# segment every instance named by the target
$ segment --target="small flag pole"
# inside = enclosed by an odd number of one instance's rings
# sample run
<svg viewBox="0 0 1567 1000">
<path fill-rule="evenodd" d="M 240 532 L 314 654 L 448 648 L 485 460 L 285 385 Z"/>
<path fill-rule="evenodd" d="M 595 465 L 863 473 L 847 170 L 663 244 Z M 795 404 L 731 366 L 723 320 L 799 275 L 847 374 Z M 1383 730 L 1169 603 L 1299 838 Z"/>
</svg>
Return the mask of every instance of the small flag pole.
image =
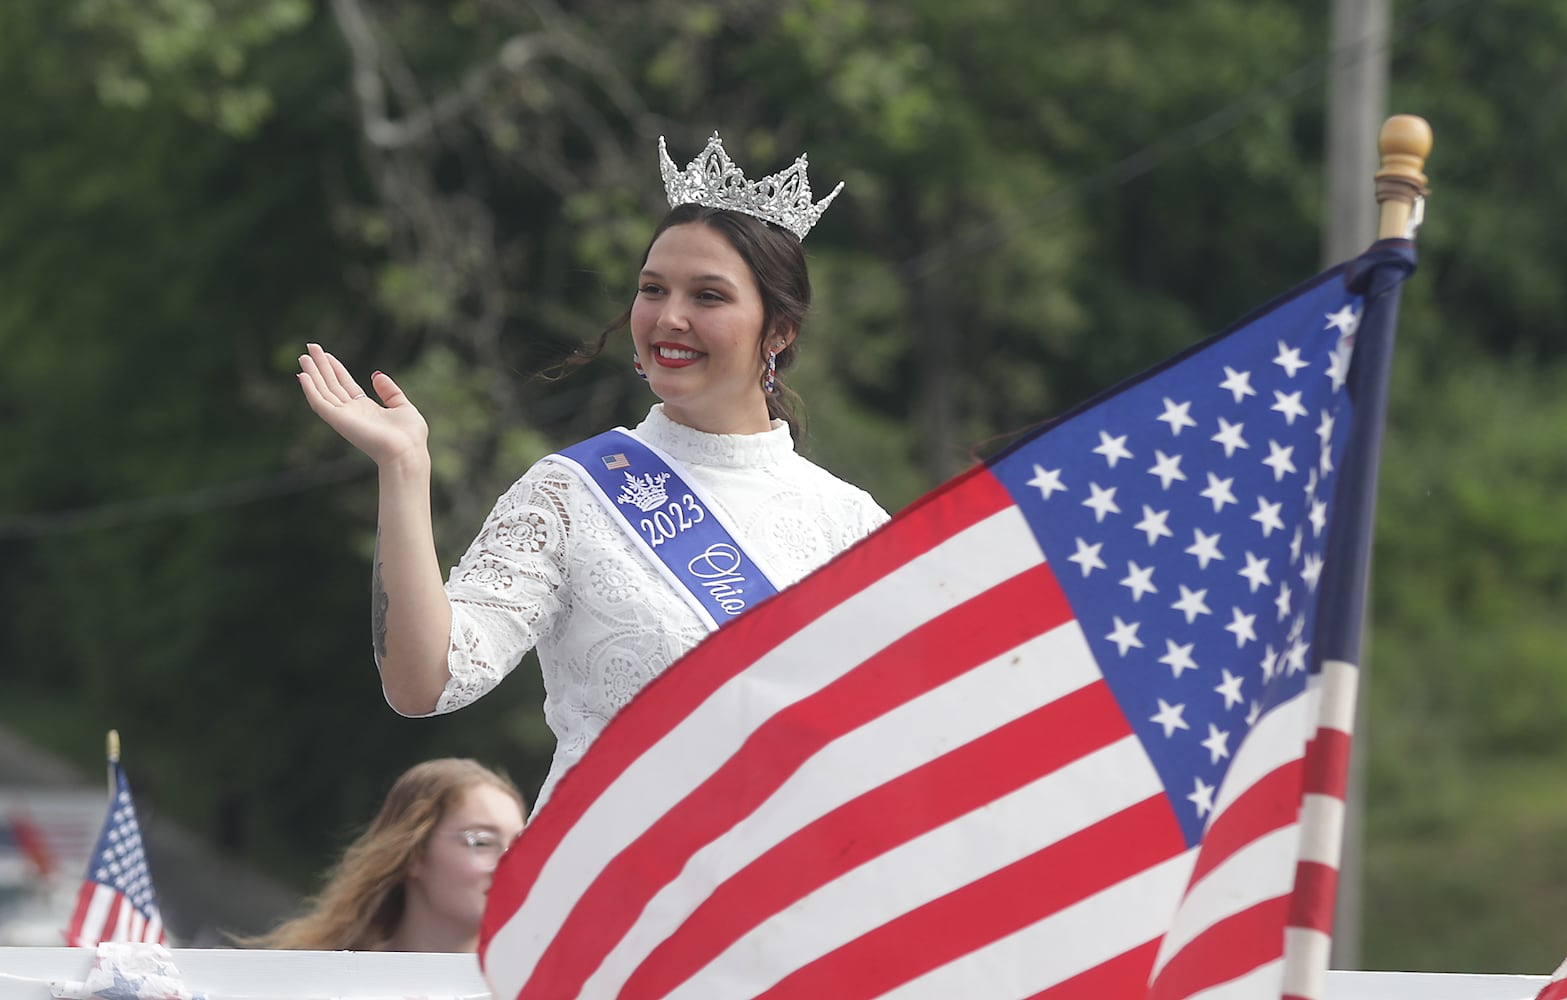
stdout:
<svg viewBox="0 0 1567 1000">
<path fill-rule="evenodd" d="M 117 783 L 115 778 L 114 767 L 119 761 L 121 752 L 119 735 L 117 729 L 111 729 L 107 732 L 106 741 L 106 750 L 108 765 L 108 778 L 109 794 L 112 801 L 117 792 Z"/>
</svg>

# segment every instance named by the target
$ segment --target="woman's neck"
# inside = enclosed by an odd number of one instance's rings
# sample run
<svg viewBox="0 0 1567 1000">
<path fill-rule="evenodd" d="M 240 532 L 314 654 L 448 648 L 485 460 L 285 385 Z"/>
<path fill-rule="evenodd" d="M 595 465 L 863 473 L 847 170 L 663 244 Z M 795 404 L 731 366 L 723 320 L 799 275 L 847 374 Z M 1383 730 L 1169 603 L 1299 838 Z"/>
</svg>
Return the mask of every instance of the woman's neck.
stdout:
<svg viewBox="0 0 1567 1000">
<path fill-rule="evenodd" d="M 700 411 L 683 408 L 677 403 L 663 402 L 663 414 L 674 422 L 700 432 L 718 435 L 743 435 L 764 433 L 772 430 L 772 421 L 765 400 L 759 400 L 755 407 L 747 407 L 743 410 L 727 410 L 722 412 Z"/>
<path fill-rule="evenodd" d="M 408 909 L 385 947 L 390 951 L 448 953 L 477 952 L 478 942 L 477 929 L 467 930 L 457 928 L 447 921 L 415 909 Z"/>
</svg>

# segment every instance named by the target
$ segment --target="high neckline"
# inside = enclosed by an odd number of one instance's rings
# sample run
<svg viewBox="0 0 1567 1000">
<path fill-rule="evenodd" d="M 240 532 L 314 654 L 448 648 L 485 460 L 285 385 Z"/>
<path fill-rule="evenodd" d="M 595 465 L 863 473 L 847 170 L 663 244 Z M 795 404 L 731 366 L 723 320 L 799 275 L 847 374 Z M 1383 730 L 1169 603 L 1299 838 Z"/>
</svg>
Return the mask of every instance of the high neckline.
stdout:
<svg viewBox="0 0 1567 1000">
<path fill-rule="evenodd" d="M 723 467 L 753 467 L 775 464 L 793 453 L 794 447 L 791 433 L 787 424 L 780 420 L 773 420 L 769 431 L 751 434 L 713 434 L 697 430 L 676 422 L 664 413 L 662 403 L 656 403 L 650 410 L 647 416 L 635 429 L 638 435 L 682 462 Z"/>
</svg>

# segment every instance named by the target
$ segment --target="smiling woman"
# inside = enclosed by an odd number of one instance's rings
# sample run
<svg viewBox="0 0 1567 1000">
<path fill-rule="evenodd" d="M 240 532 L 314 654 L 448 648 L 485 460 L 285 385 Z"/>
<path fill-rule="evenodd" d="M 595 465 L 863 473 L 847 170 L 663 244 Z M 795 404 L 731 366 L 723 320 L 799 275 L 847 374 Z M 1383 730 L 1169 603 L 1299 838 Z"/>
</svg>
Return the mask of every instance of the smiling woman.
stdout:
<svg viewBox="0 0 1567 1000">
<path fill-rule="evenodd" d="M 660 144 L 660 165 L 671 209 L 652 234 L 630 305 L 576 361 L 588 360 L 629 327 L 635 366 L 659 400 L 635 429 L 618 428 L 540 460 L 499 499 L 482 529 L 444 583 L 436 559 L 429 504 L 429 457 L 425 420 L 391 379 L 377 371 L 370 383 L 382 403 L 366 398 L 344 364 L 314 344 L 300 360 L 302 389 L 315 412 L 376 461 L 380 476 L 379 531 L 373 578 L 373 629 L 376 657 L 388 703 L 405 715 L 427 715 L 459 709 L 493 688 L 529 650 L 537 647 L 545 684 L 545 716 L 558 739 L 552 767 L 538 798 L 540 806 L 612 718 L 635 694 L 720 624 L 805 576 L 887 520 L 887 514 L 865 493 L 806 460 L 793 449 L 794 398 L 779 378 L 793 363 L 812 295 L 801 240 L 839 191 L 813 202 L 803 155 L 781 173 L 748 183 L 714 135 L 701 155 L 681 171 Z"/>
</svg>

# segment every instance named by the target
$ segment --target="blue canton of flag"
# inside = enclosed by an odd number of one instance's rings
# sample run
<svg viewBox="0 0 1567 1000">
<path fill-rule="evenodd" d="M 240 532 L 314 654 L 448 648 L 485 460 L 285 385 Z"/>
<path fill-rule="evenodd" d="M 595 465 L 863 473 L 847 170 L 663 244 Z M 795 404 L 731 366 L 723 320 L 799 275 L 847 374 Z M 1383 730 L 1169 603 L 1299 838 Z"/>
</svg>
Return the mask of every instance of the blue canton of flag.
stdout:
<svg viewBox="0 0 1567 1000">
<path fill-rule="evenodd" d="M 1197 844 L 1235 751 L 1264 712 L 1304 691 L 1319 584 L 1337 466 L 1349 420 L 1350 401 L 1343 391 L 1363 299 L 1331 280 L 1256 320 L 1263 328 L 1203 345 L 1093 407 L 1092 412 L 1047 431 L 1035 445 L 1004 458 L 993 467 L 1028 519 L 1081 624 L 1107 683 L 1155 765 L 1189 845 Z"/>
</svg>

